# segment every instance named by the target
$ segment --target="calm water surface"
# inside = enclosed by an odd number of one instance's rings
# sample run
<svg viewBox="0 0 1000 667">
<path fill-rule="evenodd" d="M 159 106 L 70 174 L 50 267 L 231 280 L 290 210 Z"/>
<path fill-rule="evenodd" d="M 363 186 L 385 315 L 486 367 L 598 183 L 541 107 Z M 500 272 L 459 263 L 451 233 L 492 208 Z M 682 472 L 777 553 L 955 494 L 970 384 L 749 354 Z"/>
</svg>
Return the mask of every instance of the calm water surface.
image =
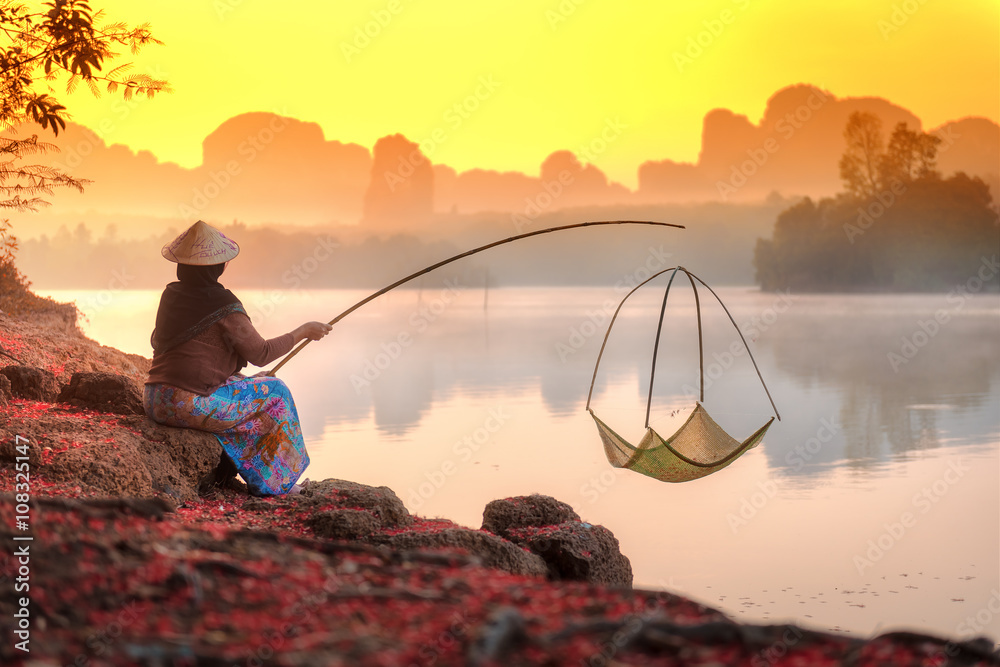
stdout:
<svg viewBox="0 0 1000 667">
<path fill-rule="evenodd" d="M 394 488 L 411 511 L 477 527 L 485 504 L 495 498 L 539 492 L 567 501 L 584 519 L 611 528 L 632 563 L 637 587 L 673 590 L 751 622 L 793 621 L 819 629 L 870 634 L 900 627 L 951 636 L 1000 635 L 1000 299 L 997 295 L 811 296 L 762 294 L 746 287 L 717 290 L 744 331 L 781 415 L 759 446 L 717 475 L 673 486 L 609 466 L 584 405 L 607 320 L 624 293 L 610 288 L 452 289 L 439 283 L 416 290 L 392 292 L 343 320 L 325 340 L 311 345 L 280 372 L 294 392 L 312 460 L 309 478 L 335 477 Z M 661 291 L 651 285 L 629 300 L 612 332 L 594 391 L 593 410 L 621 434 L 637 441 L 643 432 L 652 348 Z M 724 312 L 703 293 L 707 410 L 739 440 L 747 436 L 774 414 Z M 654 384 L 651 424 L 666 436 L 679 426 L 692 409 L 698 380 L 696 318 L 689 287 L 671 292 Z M 89 318 L 87 333 L 104 344 L 146 355 L 158 292 L 48 292 L 57 299 L 75 299 Z M 349 291 L 245 292 L 240 294 L 263 334 L 277 335 L 308 319 L 328 319 L 367 294 Z"/>
</svg>

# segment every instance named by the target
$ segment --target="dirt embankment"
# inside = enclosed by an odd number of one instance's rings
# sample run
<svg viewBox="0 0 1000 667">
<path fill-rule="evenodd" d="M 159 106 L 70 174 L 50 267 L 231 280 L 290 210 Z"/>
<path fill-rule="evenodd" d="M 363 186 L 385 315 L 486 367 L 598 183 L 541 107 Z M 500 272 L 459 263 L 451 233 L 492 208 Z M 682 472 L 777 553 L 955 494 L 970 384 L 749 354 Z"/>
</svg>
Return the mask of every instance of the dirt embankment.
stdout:
<svg viewBox="0 0 1000 667">
<path fill-rule="evenodd" d="M 0 553 L 0 664 L 89 665 L 836 665 L 1000 665 L 989 642 L 957 642 L 898 632 L 867 640 L 811 631 L 791 625 L 751 626 L 734 623 L 719 612 L 666 592 L 632 590 L 632 568 L 609 530 L 586 522 L 567 504 L 539 494 L 489 503 L 479 530 L 411 515 L 392 490 L 333 479 L 310 483 L 302 495 L 263 499 L 249 497 L 212 435 L 153 424 L 141 414 L 139 392 L 149 362 L 68 333 L 0 316 L 0 386 L 0 539 L 6 546 Z"/>
</svg>

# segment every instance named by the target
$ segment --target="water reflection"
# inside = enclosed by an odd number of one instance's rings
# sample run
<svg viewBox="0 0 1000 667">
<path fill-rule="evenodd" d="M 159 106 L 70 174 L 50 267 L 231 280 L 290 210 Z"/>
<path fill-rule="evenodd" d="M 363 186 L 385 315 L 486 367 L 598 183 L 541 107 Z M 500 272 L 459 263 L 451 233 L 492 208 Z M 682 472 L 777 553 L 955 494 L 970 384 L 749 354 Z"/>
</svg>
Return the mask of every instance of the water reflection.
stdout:
<svg viewBox="0 0 1000 667">
<path fill-rule="evenodd" d="M 996 407 L 998 403 L 997 381 L 1000 368 L 1000 299 L 992 294 L 953 303 L 944 295 L 871 295 L 867 296 L 800 296 L 786 315 L 761 339 L 761 346 L 772 353 L 776 369 L 807 393 L 833 389 L 838 407 L 837 420 L 843 431 L 839 440 L 844 458 L 856 465 L 934 447 L 981 441 L 990 436 L 994 442 L 1000 427 Z M 777 447 L 769 446 L 768 457 L 777 468 L 783 463 Z"/>
<path fill-rule="evenodd" d="M 936 447 L 996 441 L 1000 430 L 998 379 L 1000 372 L 1000 297 L 993 295 L 767 295 L 746 287 L 717 290 L 745 333 L 784 420 L 775 424 L 762 447 L 770 466 L 790 475 L 814 473 L 838 462 L 865 468 L 894 456 Z M 371 418 L 380 434 L 401 439 L 416 430 L 437 404 L 456 396 L 521 396 L 535 393 L 552 419 L 581 413 L 605 329 L 622 292 L 591 288 L 527 288 L 490 290 L 487 303 L 482 290 L 448 290 L 443 277 L 440 288 L 392 292 L 342 321 L 328 339 L 311 347 L 282 370 L 296 388 L 306 437 L 319 438 L 330 425 L 360 424 Z M 643 427 L 653 341 L 662 291 L 652 284 L 632 297 L 620 314 L 603 357 L 594 392 L 594 409 L 626 430 Z M 773 413 L 747 357 L 740 353 L 736 331 L 710 297 L 702 295 L 706 373 L 705 406 L 737 438 L 753 432 Z M 662 433 L 672 430 L 693 406 L 699 382 L 696 318 L 690 290 L 673 289 L 668 305 L 654 384 L 651 421 Z M 157 292 L 123 292 L 121 309 L 112 304 L 90 313 L 90 335 L 122 349 L 146 355 Z M 275 313 L 256 322 L 264 335 L 278 335 L 298 320 L 320 318 L 356 301 L 362 293 L 334 290 L 288 293 L 279 309 L 256 307 L 273 301 L 272 293 L 241 292 L 251 311 Z"/>
<path fill-rule="evenodd" d="M 424 316 L 437 293 L 393 292 L 349 317 L 280 372 L 293 389 L 312 459 L 310 478 L 337 477 L 394 488 L 411 511 L 477 526 L 487 501 L 539 491 L 570 503 L 586 520 L 610 527 L 632 562 L 638 587 L 666 587 L 755 622 L 793 619 L 823 629 L 844 629 L 867 634 L 888 623 L 951 636 L 962 620 L 984 608 L 998 580 L 998 469 L 1000 297 L 988 294 L 972 298 L 895 370 L 888 359 L 939 310 L 956 307 L 943 296 L 784 296 L 764 294 L 745 288 L 719 290 L 737 322 L 751 332 L 751 346 L 782 416 L 760 446 L 720 473 L 688 484 L 670 485 L 608 466 L 592 423 L 583 409 L 606 318 L 621 295 L 606 289 L 543 288 L 491 291 L 487 310 L 480 291 L 463 290 L 430 320 Z M 628 438 L 643 432 L 652 347 L 661 293 L 653 289 L 635 295 L 613 331 L 595 388 L 594 411 Z M 724 313 L 705 308 L 706 409 L 732 434 L 742 439 L 773 414 L 747 356 L 728 352 L 736 336 Z M 655 381 L 651 422 L 665 435 L 686 417 L 698 379 L 698 345 L 691 296 L 672 292 Z M 121 295 L 122 302 L 91 313 L 90 335 L 103 343 L 145 355 L 158 292 Z M 281 334 L 303 320 L 328 317 L 364 296 L 352 291 L 289 292 L 271 316 L 255 322 L 266 336 Z M 906 511 L 918 521 L 882 558 L 862 571 L 855 565 Z M 454 473 L 435 486 L 429 483 L 447 462 Z M 930 488 L 938 502 L 926 507 L 915 500 Z M 502 429 L 483 431 L 497 413 L 503 416 Z M 480 433 L 475 452 L 457 446 Z M 241 291 L 245 303 L 270 296 Z M 998 616 L 982 632 L 1000 634 Z M 953 470 L 963 471 L 957 483 L 947 483 Z"/>
<path fill-rule="evenodd" d="M 943 295 L 871 296 L 793 296 L 781 313 L 774 312 L 775 296 L 733 287 L 719 291 L 743 330 L 752 332 L 751 346 L 784 419 L 774 427 L 763 445 L 769 465 L 789 475 L 814 473 L 837 462 L 866 468 L 890 457 L 934 447 L 995 440 L 999 429 L 996 411 L 1000 370 L 1000 301 L 994 294 L 970 298 L 957 309 Z M 294 379 L 306 372 L 315 391 L 303 399 L 306 414 L 325 416 L 305 425 L 307 435 L 318 436 L 327 423 L 355 422 L 372 414 L 377 430 L 400 438 L 415 430 L 437 403 L 456 395 L 483 396 L 539 392 L 540 400 L 553 419 L 582 412 L 609 312 L 593 305 L 608 301 L 608 290 L 542 288 L 494 291 L 484 311 L 481 292 L 462 292 L 432 324 L 418 331 L 409 324 L 423 305 L 417 295 L 404 292 L 364 316 L 342 322 L 330 350 L 317 347 L 285 368 Z M 594 409 L 623 422 L 622 428 L 642 427 L 649 382 L 651 353 L 660 296 L 656 289 L 633 298 L 619 317 L 604 355 L 594 392 Z M 704 302 L 706 407 L 737 438 L 751 433 L 773 413 L 746 355 L 731 353 L 739 339 L 723 313 Z M 662 338 L 654 385 L 652 423 L 666 432 L 692 408 L 698 387 L 697 340 L 693 302 L 688 295 L 672 293 Z M 323 387 L 316 386 L 316 369 L 322 369 Z M 949 317 L 935 328 L 927 323 L 942 319 L 943 310 Z"/>
</svg>

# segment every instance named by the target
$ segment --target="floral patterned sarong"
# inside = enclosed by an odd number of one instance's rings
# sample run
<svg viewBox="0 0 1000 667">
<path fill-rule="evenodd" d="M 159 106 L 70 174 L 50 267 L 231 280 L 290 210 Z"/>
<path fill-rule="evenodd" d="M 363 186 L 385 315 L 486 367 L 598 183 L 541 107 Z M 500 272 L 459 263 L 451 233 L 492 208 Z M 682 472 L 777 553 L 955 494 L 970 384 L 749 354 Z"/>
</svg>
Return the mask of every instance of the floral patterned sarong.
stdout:
<svg viewBox="0 0 1000 667">
<path fill-rule="evenodd" d="M 282 380 L 272 377 L 232 377 L 209 396 L 203 396 L 165 384 L 150 384 L 145 386 L 144 403 L 147 415 L 158 423 L 213 432 L 254 495 L 275 495 L 288 493 L 309 464 L 294 402 L 289 390 Z"/>
</svg>

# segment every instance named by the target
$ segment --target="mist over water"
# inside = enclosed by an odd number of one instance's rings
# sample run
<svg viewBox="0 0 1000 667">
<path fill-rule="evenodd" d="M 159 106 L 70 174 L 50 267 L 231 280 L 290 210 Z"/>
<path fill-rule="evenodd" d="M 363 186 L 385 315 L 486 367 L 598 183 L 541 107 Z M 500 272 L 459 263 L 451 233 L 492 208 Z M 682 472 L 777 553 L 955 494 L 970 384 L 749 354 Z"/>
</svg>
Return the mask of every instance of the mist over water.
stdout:
<svg viewBox="0 0 1000 667">
<path fill-rule="evenodd" d="M 340 322 L 328 338 L 311 345 L 280 372 L 294 393 L 312 459 L 308 478 L 334 477 L 392 487 L 412 511 L 478 527 L 484 504 L 495 498 L 538 492 L 569 502 L 585 520 L 613 530 L 634 567 L 636 587 L 670 589 L 751 621 L 794 620 L 813 627 L 862 633 L 905 627 L 952 636 L 1000 635 L 1000 618 L 987 610 L 1000 589 L 1000 303 L 998 295 L 826 295 L 766 294 L 747 287 L 717 289 L 746 337 L 781 415 L 760 446 L 711 477 L 685 484 L 666 484 L 608 466 L 593 422 L 584 409 L 596 358 L 611 314 L 625 292 L 611 288 L 454 288 L 438 278 L 417 289 L 393 291 Z M 634 442 L 642 435 L 649 384 L 651 352 L 663 288 L 651 285 L 631 297 L 613 327 L 595 384 L 592 408 L 600 418 Z M 705 407 L 735 437 L 742 440 L 774 414 L 733 326 L 711 296 L 701 292 L 705 341 Z M 689 287 L 674 285 L 668 303 L 652 395 L 651 425 L 667 436 L 685 420 L 698 395 L 698 345 L 694 304 Z M 88 334 L 102 343 L 146 355 L 159 290 L 136 292 L 49 293 L 59 299 L 74 298 L 89 317 Z M 279 335 L 307 319 L 328 319 L 368 294 L 360 291 L 239 292 L 264 336 Z"/>
</svg>

